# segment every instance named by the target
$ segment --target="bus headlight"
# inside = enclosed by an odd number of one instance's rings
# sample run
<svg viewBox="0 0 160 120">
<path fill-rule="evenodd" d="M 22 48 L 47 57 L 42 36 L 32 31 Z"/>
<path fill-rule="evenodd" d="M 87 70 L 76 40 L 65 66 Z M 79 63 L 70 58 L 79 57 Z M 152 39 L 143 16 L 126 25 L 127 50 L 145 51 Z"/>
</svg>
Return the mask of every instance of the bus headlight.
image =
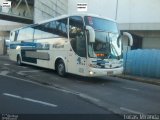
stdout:
<svg viewBox="0 0 160 120">
<path fill-rule="evenodd" d="M 17 45 L 16 50 L 18 50 L 22 47 L 20 46 L 18 46 Z"/>
<path fill-rule="evenodd" d="M 90 70 L 89 74 L 92 75 L 95 73 L 91 71 Z"/>
</svg>

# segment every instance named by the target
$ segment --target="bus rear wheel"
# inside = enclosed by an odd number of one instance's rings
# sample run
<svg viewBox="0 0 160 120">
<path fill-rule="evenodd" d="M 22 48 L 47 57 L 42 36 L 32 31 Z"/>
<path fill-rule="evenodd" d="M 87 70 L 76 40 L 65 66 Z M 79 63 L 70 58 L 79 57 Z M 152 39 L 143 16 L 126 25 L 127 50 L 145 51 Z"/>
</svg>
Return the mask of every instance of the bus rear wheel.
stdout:
<svg viewBox="0 0 160 120">
<path fill-rule="evenodd" d="M 67 75 L 66 74 L 65 65 L 63 61 L 64 60 L 59 60 L 57 64 L 57 71 L 58 75 L 63 76 Z"/>
<path fill-rule="evenodd" d="M 22 65 L 21 58 L 19 54 L 17 57 L 17 63 L 20 67 Z"/>
</svg>

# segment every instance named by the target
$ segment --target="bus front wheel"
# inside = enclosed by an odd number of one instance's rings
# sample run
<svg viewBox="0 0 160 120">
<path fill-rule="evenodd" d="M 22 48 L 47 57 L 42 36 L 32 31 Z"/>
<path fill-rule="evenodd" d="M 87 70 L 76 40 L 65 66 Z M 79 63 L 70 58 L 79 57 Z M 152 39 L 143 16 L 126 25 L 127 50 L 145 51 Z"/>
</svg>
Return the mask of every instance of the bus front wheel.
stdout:
<svg viewBox="0 0 160 120">
<path fill-rule="evenodd" d="M 17 58 L 17 64 L 21 66 L 22 64 L 20 55 L 18 55 Z"/>
<path fill-rule="evenodd" d="M 64 64 L 63 60 L 59 60 L 57 64 L 57 71 L 58 75 L 63 76 L 67 75 L 66 74 L 65 68 L 65 64 Z"/>
</svg>

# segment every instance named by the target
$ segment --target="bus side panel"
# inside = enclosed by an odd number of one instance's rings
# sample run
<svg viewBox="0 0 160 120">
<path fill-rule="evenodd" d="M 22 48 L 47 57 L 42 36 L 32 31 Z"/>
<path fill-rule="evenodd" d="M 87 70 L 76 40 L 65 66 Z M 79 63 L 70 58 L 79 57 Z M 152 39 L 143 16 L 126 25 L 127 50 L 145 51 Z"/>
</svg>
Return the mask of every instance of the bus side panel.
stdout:
<svg viewBox="0 0 160 120">
<path fill-rule="evenodd" d="M 50 49 L 48 51 L 49 58 L 48 61 L 48 68 L 53 69 L 55 69 L 55 63 L 58 58 L 64 59 L 63 60 L 65 64 L 66 70 L 67 73 L 67 63 L 66 65 L 67 59 L 67 53 L 69 48 L 68 44 L 69 44 L 68 38 L 58 37 L 60 38 L 52 38 L 52 39 L 47 41 L 50 47 Z"/>
<path fill-rule="evenodd" d="M 50 50 L 37 50 L 38 55 L 37 64 L 38 66 L 46 68 L 49 68 L 50 64 L 49 66 L 50 58 L 50 53 L 49 55 Z"/>
<path fill-rule="evenodd" d="M 25 50 L 21 50 L 21 53 L 22 61 L 32 63 L 37 64 L 37 57 L 36 59 L 33 53 L 36 53 L 36 50 L 27 50 L 23 49 Z M 31 55 L 30 54 L 32 54 L 32 58 Z"/>
<path fill-rule="evenodd" d="M 50 65 L 49 67 L 52 69 L 55 69 L 56 64 L 55 64 L 57 59 L 59 58 L 63 60 L 64 64 L 65 64 L 66 72 L 68 72 L 67 59 L 67 52 L 69 51 L 63 50 L 53 50 L 52 53 L 54 54 L 51 54 L 50 58 L 51 56 Z"/>
<path fill-rule="evenodd" d="M 18 53 L 16 49 L 9 49 L 9 54 L 8 52 L 10 60 L 15 61 L 17 60 L 17 53 Z"/>
<path fill-rule="evenodd" d="M 9 51 L 8 55 L 9 53 L 9 58 L 14 61 L 17 61 L 17 55 L 19 54 L 20 55 L 21 54 L 20 49 L 17 49 L 17 47 L 21 44 L 17 42 L 12 42 L 10 45 L 10 47 L 8 53 Z"/>
</svg>

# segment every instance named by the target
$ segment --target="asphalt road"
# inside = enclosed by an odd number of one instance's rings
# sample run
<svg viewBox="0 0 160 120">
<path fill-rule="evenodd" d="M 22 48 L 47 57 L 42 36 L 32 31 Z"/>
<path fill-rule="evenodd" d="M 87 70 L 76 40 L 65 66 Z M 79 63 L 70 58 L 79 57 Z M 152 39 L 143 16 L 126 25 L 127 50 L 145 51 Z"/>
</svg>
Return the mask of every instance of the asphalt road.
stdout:
<svg viewBox="0 0 160 120">
<path fill-rule="evenodd" d="M 104 110 L 103 109 L 81 99 L 76 96 L 69 93 L 51 89 L 43 86 L 37 85 L 39 84 L 30 83 L 17 79 L 12 78 L 4 76 L 0 76 L 0 105 L 0 112 L 3 113 L 12 113 L 31 114 L 104 114 L 111 113 Z"/>
<path fill-rule="evenodd" d="M 81 77 L 69 74 L 66 78 L 62 78 L 57 75 L 55 71 L 50 70 L 31 66 L 27 65 L 22 66 L 18 66 L 13 62 L 6 57 L 0 56 L 0 75 L 1 73 L 0 80 L 0 88 L 1 94 L 0 98 L 7 103 L 12 100 L 15 104 L 16 100 L 21 109 L 21 107 L 26 105 L 26 101 L 29 105 L 30 103 L 30 108 L 28 112 L 36 112 L 53 113 L 51 112 L 60 113 L 62 112 L 67 113 L 105 113 L 103 112 L 109 113 L 128 114 L 126 113 L 139 114 L 154 113 L 152 114 L 160 113 L 160 86 L 153 85 L 149 84 L 112 77 L 88 78 Z M 22 99 L 17 99 L 8 95 L 9 94 L 18 95 L 23 98 L 24 97 L 31 98 L 35 100 L 45 101 L 45 102 L 57 105 L 59 107 L 51 107 L 32 102 L 27 101 Z M 44 86 L 33 85 L 30 83 L 24 83 L 24 81 L 30 81 L 34 82 L 39 83 Z M 41 111 L 40 107 L 45 106 L 44 111 Z M 6 107 L 3 106 L 3 110 L 7 111 Z M 38 109 L 32 109 L 31 105 Z M 3 94 L 7 92 L 8 94 Z M 18 105 L 14 105 L 15 107 Z M 47 86 L 47 88 L 44 87 Z"/>
</svg>

